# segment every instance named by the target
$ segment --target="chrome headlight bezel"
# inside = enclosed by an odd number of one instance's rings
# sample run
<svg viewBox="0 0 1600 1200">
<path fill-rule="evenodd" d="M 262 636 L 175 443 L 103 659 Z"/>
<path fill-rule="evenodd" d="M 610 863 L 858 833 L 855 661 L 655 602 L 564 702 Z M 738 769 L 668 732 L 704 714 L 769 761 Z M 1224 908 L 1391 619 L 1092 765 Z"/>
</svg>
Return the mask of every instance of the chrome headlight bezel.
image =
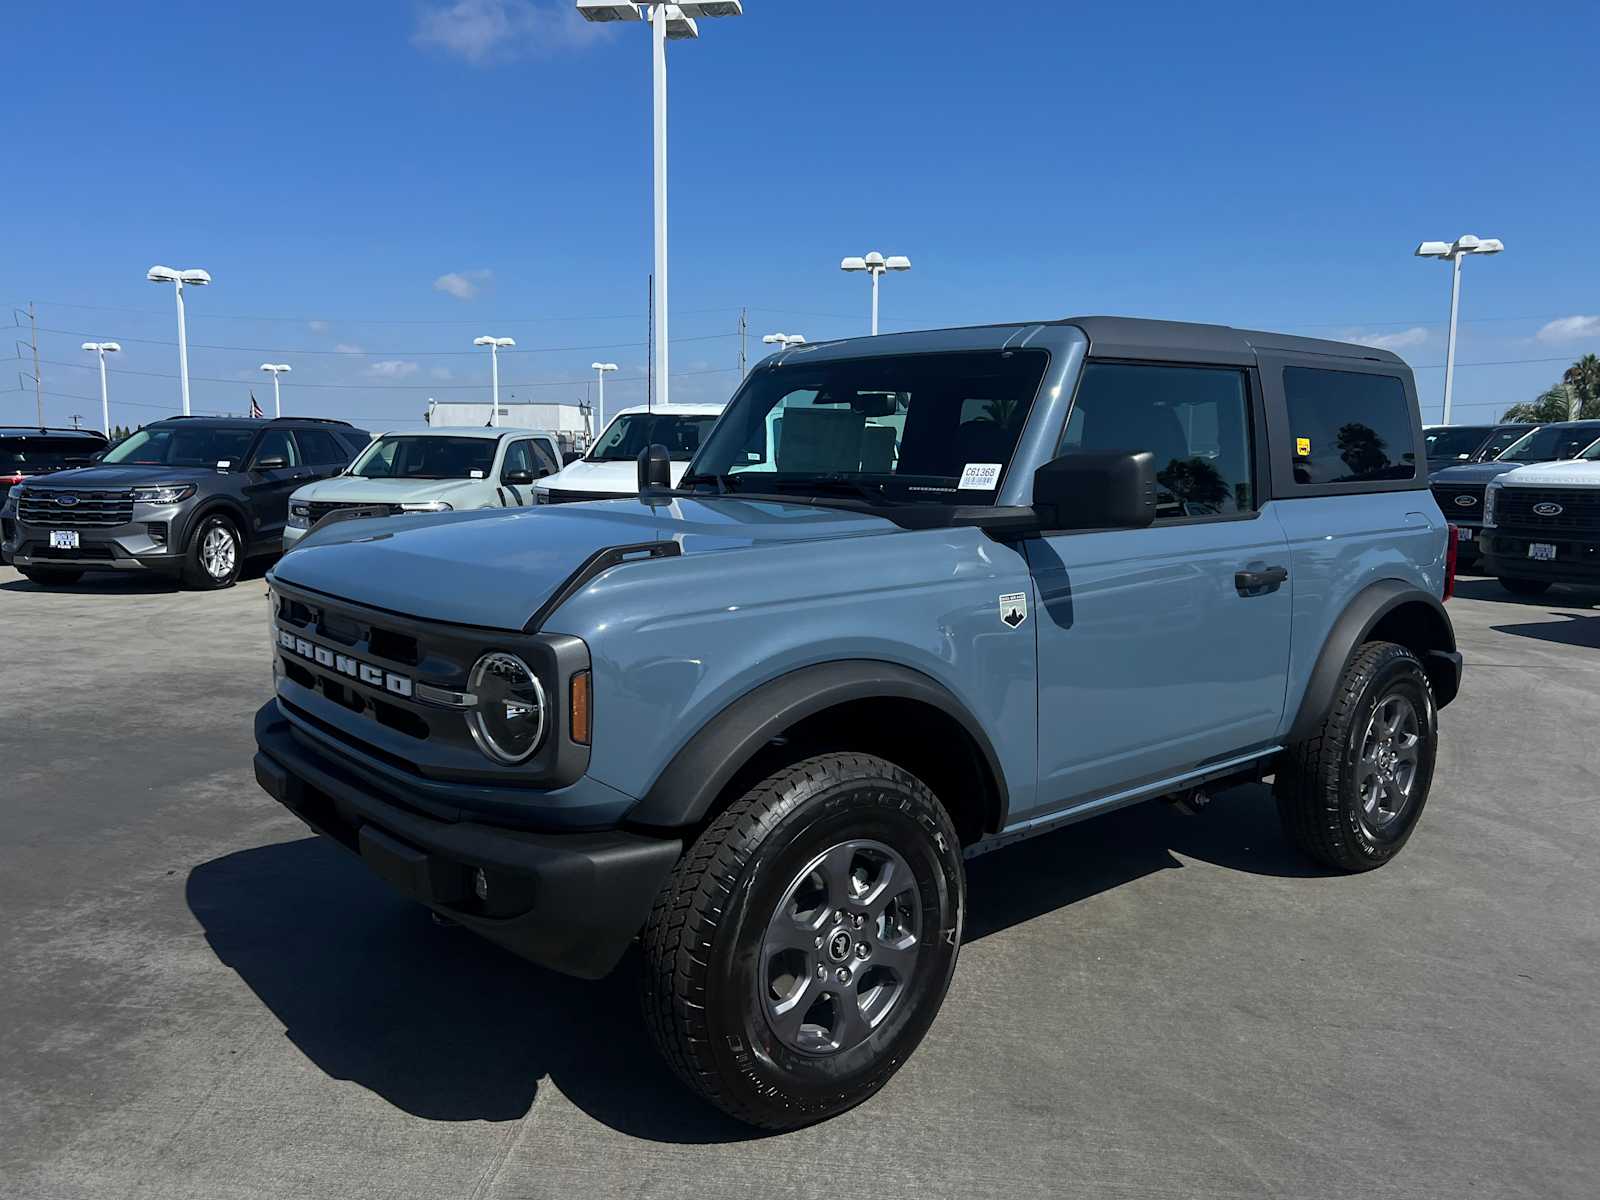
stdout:
<svg viewBox="0 0 1600 1200">
<path fill-rule="evenodd" d="M 287 524 L 292 527 L 301 528 L 309 527 L 310 521 L 310 503 L 306 501 L 291 500 L 288 507 Z"/>
<path fill-rule="evenodd" d="M 466 713 L 467 725 L 474 741 L 485 756 L 498 763 L 510 766 L 521 764 L 536 754 L 544 742 L 550 724 L 547 692 L 537 673 L 518 655 L 504 651 L 489 651 L 475 662 L 468 676 L 468 691 L 472 698 L 472 706 Z M 500 741 L 504 734 L 491 728 L 490 722 L 497 719 L 490 705 L 506 705 L 501 719 L 511 720 L 510 704 L 514 698 L 532 707 L 537 718 L 531 736 L 523 748 L 508 748 Z"/>
<path fill-rule="evenodd" d="M 398 506 L 402 513 L 433 513 L 454 511 L 453 505 L 444 501 L 430 501 L 432 502 L 402 503 Z"/>
<path fill-rule="evenodd" d="M 1481 519 L 1484 527 L 1493 527 L 1495 523 L 1495 506 L 1496 498 L 1502 486 L 1498 481 L 1492 481 L 1486 486 L 1485 497 Z"/>
<path fill-rule="evenodd" d="M 162 506 L 179 503 L 192 497 L 196 490 L 196 484 L 155 485 L 138 485 L 130 489 L 132 501 L 136 504 L 144 504 Z"/>
</svg>

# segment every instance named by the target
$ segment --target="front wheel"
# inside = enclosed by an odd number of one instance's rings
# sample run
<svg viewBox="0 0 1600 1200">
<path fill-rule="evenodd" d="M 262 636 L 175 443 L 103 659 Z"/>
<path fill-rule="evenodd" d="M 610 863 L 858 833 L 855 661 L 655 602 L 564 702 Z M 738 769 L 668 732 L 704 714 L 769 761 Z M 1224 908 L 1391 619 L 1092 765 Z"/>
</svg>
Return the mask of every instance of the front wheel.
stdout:
<svg viewBox="0 0 1600 1200">
<path fill-rule="evenodd" d="M 1524 596 L 1536 596 L 1541 595 L 1548 591 L 1551 586 L 1551 582 L 1547 580 L 1541 580 L 1511 577 L 1501 577 L 1497 580 L 1503 588 L 1515 595 Z"/>
<path fill-rule="evenodd" d="M 239 533 L 232 522 L 226 516 L 214 513 L 203 518 L 191 537 L 182 572 L 184 583 L 191 588 L 202 590 L 214 590 L 232 586 L 238 579 L 243 563 L 243 548 Z"/>
<path fill-rule="evenodd" d="M 687 851 L 658 897 L 645 931 L 645 1015 L 657 1045 L 679 1076 L 695 1091 L 737 1119 L 771 1129 L 793 1128 L 829 1117 L 860 1103 L 882 1087 L 920 1042 L 942 1004 L 956 961 L 963 921 L 965 886 L 960 845 L 947 813 L 924 783 L 883 759 L 839 752 L 810 758 L 767 777 L 722 813 Z"/>
<path fill-rule="evenodd" d="M 1315 734 L 1287 750 L 1277 773 L 1274 791 L 1282 823 L 1288 836 L 1304 853 L 1329 868 L 1353 872 L 1377 868 L 1398 853 L 1413 832 L 1427 799 L 1435 762 L 1437 727 L 1433 691 L 1422 664 L 1409 649 L 1393 643 L 1375 642 L 1361 646 L 1346 666 L 1332 704 Z"/>
</svg>

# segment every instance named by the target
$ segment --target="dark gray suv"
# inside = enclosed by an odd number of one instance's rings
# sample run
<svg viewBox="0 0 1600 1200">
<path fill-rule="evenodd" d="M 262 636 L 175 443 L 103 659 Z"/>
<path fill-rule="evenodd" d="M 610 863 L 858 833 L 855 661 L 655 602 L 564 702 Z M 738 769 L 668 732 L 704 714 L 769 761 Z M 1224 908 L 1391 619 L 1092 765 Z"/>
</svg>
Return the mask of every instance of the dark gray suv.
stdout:
<svg viewBox="0 0 1600 1200">
<path fill-rule="evenodd" d="M 212 589 L 233 585 L 247 558 L 280 553 L 289 495 L 308 482 L 336 474 L 367 444 L 370 435 L 342 421 L 314 418 L 263 419 L 174 417 L 147 425 L 106 453 L 96 465 L 35 479 L 13 489 L 0 514 L 3 555 L 26 577 L 44 586 L 70 584 L 90 570 L 166 571 L 193 588 Z"/>
</svg>

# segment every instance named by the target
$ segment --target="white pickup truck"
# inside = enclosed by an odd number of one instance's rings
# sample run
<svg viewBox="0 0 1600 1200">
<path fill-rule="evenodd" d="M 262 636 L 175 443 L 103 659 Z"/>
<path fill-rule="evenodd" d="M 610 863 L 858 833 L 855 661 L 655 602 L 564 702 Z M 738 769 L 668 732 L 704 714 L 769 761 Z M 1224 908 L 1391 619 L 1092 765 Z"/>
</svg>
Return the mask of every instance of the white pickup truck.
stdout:
<svg viewBox="0 0 1600 1200">
<path fill-rule="evenodd" d="M 1519 467 L 1490 482 L 1485 498 L 1482 549 L 1485 573 L 1495 576 L 1506 590 L 1519 595 L 1539 595 L 1556 582 L 1600 587 L 1600 440 L 1596 440 L 1574 459 Z"/>
</svg>

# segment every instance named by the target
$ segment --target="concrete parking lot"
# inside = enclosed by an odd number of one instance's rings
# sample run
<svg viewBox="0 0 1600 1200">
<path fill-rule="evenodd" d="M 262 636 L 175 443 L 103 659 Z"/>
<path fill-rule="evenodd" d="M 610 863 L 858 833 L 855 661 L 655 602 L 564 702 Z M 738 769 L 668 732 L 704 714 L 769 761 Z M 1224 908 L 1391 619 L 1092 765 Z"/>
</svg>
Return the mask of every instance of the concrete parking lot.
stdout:
<svg viewBox="0 0 1600 1200">
<path fill-rule="evenodd" d="M 1442 715 L 1442 750 L 1430 805 L 1408 850 L 1387 869 L 1355 878 L 1320 874 L 1286 849 L 1265 788 L 1238 788 L 1192 819 L 1154 803 L 1085 824 L 971 863 L 970 934 L 947 1005 L 922 1048 L 880 1097 L 837 1121 L 785 1136 L 757 1136 L 690 1099 L 656 1058 L 635 1009 L 636 961 L 597 985 L 530 968 L 395 897 L 343 853 L 317 841 L 255 787 L 249 718 L 269 692 L 265 605 L 259 577 L 221 594 L 175 592 L 153 581 L 101 577 L 46 594 L 0 568 L 0 814 L 0 1197 L 345 1197 L 1000 1196 L 1593 1197 L 1600 1161 L 1600 593 L 1567 591 L 1518 602 L 1487 580 L 1466 580 L 1451 608 L 1468 665 L 1462 698 Z"/>
</svg>

